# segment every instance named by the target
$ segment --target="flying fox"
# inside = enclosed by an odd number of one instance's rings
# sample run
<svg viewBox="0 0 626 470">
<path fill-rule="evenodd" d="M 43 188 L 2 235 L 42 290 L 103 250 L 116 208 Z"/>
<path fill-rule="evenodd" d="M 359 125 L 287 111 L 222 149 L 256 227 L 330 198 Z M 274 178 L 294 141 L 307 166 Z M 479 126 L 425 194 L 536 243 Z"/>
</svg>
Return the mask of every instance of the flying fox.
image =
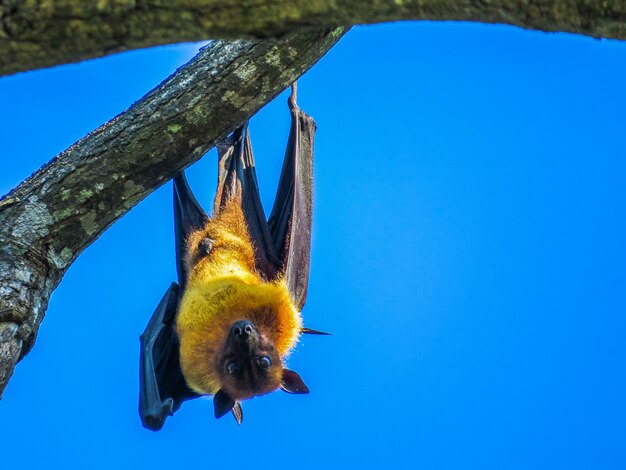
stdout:
<svg viewBox="0 0 626 470">
<path fill-rule="evenodd" d="M 302 333 L 325 334 L 302 326 L 301 310 L 306 298 L 309 274 L 313 186 L 313 143 L 316 126 L 314 120 L 298 107 L 294 85 L 288 102 L 291 116 L 291 128 L 273 209 L 267 221 L 260 199 L 247 123 L 218 145 L 218 183 L 211 218 L 206 214 L 193 195 L 183 172 L 174 177 L 174 207 L 175 241 L 178 281 L 171 284 L 156 309 L 141 337 L 139 413 L 144 427 L 156 431 L 161 429 L 166 418 L 178 410 L 184 401 L 205 395 L 212 395 L 216 419 L 231 412 L 240 425 L 243 418 L 241 401 L 279 389 L 296 394 L 309 393 L 308 388 L 298 373 L 286 367 L 285 362 Z"/>
</svg>

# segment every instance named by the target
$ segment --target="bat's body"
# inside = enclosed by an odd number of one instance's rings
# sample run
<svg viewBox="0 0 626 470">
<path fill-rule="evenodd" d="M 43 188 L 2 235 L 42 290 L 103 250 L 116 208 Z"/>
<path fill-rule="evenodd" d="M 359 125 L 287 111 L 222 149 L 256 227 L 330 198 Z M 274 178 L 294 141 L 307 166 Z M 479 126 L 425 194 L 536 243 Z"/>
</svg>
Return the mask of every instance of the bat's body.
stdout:
<svg viewBox="0 0 626 470">
<path fill-rule="evenodd" d="M 174 205 L 178 283 L 172 283 L 158 306 L 141 338 L 140 379 L 140 413 L 144 426 L 153 430 L 161 429 L 166 418 L 179 408 L 183 401 L 202 395 L 213 395 L 216 418 L 231 411 L 239 423 L 242 419 L 241 400 L 264 394 L 280 388 L 291 393 L 307 393 L 308 389 L 298 374 L 285 367 L 285 361 L 302 332 L 317 332 L 302 328 L 300 312 L 305 301 L 308 281 L 312 198 L 312 166 L 314 121 L 297 107 L 294 93 L 290 99 L 292 123 L 288 146 L 274 205 L 269 221 L 265 218 L 258 191 L 251 148 L 246 126 L 240 128 L 226 141 L 218 145 L 219 161 L 218 185 L 212 218 L 206 215 L 194 197 L 182 172 L 174 180 Z"/>
<path fill-rule="evenodd" d="M 215 395 L 223 386 L 217 364 L 230 328 L 235 322 L 248 319 L 266 337 L 273 343 L 282 362 L 296 343 L 301 329 L 300 313 L 293 303 L 286 285 L 281 278 L 268 282 L 255 272 L 254 250 L 244 220 L 242 212 L 237 204 L 231 202 L 204 229 L 193 234 L 188 242 L 191 259 L 200 259 L 190 270 L 187 285 L 180 303 L 176 326 L 180 342 L 180 351 L 182 371 L 188 386 L 198 393 Z M 211 240 L 210 254 L 200 258 L 193 250 L 204 240 Z M 228 394 L 235 399 L 249 398 L 241 390 L 231 389 Z M 272 390 L 280 385 L 280 377 L 274 377 Z M 257 390 L 262 393 L 270 390 Z"/>
</svg>

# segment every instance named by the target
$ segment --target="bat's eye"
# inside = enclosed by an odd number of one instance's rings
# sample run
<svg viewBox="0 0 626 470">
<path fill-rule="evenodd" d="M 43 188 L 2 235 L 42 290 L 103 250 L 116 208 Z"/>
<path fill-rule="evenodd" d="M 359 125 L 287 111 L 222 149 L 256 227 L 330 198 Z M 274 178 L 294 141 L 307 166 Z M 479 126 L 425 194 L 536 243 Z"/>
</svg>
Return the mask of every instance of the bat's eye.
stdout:
<svg viewBox="0 0 626 470">
<path fill-rule="evenodd" d="M 264 369 L 268 369 L 271 365 L 271 361 L 269 357 L 267 356 L 259 356 L 256 358 L 256 362 L 259 368 Z"/>
<path fill-rule="evenodd" d="M 227 373 L 230 375 L 234 375 L 237 373 L 238 369 L 238 368 L 235 362 L 231 362 L 227 364 L 226 369 Z"/>
</svg>

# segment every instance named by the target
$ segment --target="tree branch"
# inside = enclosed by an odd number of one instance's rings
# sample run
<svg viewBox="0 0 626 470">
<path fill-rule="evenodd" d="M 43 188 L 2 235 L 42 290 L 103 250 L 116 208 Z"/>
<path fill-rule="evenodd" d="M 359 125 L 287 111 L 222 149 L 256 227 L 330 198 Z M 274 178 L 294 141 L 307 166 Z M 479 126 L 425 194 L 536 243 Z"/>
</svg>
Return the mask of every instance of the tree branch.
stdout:
<svg viewBox="0 0 626 470">
<path fill-rule="evenodd" d="M 45 2 L 31 2 L 16 0 L 0 0 L 0 75 L 8 74 L 103 56 L 120 51 L 186 41 L 197 41 L 211 38 L 278 37 L 296 29 L 334 25 L 364 24 L 400 20 L 459 20 L 509 24 L 531 29 L 569 32 L 605 38 L 626 39 L 626 3 L 622 0 L 370 0 L 269 0 L 261 1 L 239 0 L 185 0 L 159 1 L 119 0 L 107 2 L 75 2 L 64 0 L 53 0 Z"/>
<path fill-rule="evenodd" d="M 27 353 L 33 343 L 51 293 L 75 258 L 108 227 L 142 199 L 184 167 L 197 160 L 222 138 L 247 119 L 309 68 L 341 37 L 345 30 L 338 28 L 292 33 L 279 40 L 216 42 L 206 47 L 191 61 L 126 111 L 80 140 L 43 167 L 0 201 L 0 394 L 4 388 L 18 359 Z"/>
</svg>

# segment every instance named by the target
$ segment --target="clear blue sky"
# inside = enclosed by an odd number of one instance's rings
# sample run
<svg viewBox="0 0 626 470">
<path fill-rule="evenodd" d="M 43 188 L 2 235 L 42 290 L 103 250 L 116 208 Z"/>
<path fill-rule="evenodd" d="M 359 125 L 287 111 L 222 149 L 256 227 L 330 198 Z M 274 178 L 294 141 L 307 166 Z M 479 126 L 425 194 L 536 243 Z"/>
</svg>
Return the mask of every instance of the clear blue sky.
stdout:
<svg viewBox="0 0 626 470">
<path fill-rule="evenodd" d="M 0 441 L 3 468 L 188 468 L 347 468 L 626 469 L 626 48 L 626 44 L 563 34 L 547 34 L 500 26 L 422 23 L 355 28 L 300 81 L 300 105 L 317 119 L 314 228 L 311 281 L 304 317 L 308 326 L 333 332 L 332 338 L 305 337 L 290 362 L 312 389 L 308 397 L 276 393 L 244 403 L 245 420 L 241 428 L 229 417 L 216 422 L 210 399 L 186 403 L 158 434 L 142 429 L 137 413 L 138 337 L 175 272 L 170 183 L 159 189 L 118 222 L 78 259 L 54 294 L 34 349 L 17 368 L 0 404 Z M 103 59 L 0 79 L 3 170 L 0 176 L 0 192 L 4 193 L 49 159 L 127 107 L 195 54 L 198 45 L 184 45 L 122 54 Z M 288 129 L 285 94 L 253 118 L 251 131 L 266 210 L 271 206 Z M 208 205 L 215 189 L 216 159 L 213 151 L 190 170 L 190 180 L 201 201 Z"/>
</svg>

